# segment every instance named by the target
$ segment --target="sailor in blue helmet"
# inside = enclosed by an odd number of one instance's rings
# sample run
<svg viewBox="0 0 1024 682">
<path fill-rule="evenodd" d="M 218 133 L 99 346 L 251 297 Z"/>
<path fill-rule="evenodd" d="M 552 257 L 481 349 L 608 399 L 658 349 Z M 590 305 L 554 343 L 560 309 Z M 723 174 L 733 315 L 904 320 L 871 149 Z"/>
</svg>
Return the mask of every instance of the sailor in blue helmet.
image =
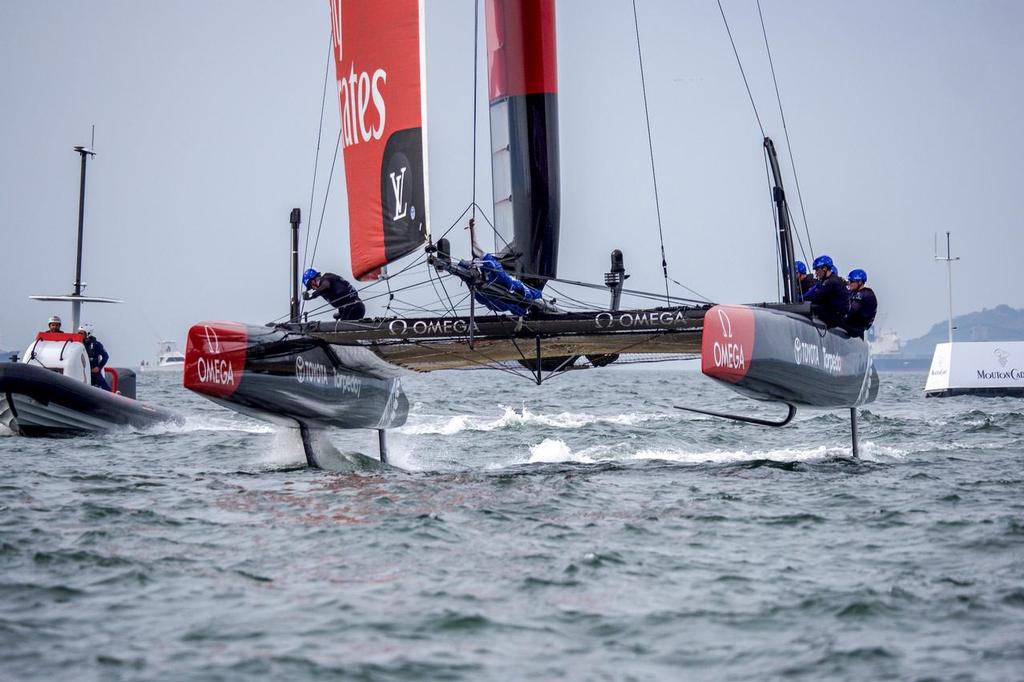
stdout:
<svg viewBox="0 0 1024 682">
<path fill-rule="evenodd" d="M 111 387 L 106 381 L 103 370 L 109 360 L 109 355 L 102 344 L 94 335 L 94 326 L 89 323 L 82 323 L 78 331 L 82 338 L 82 342 L 85 347 L 91 366 L 91 385 L 111 392 Z"/>
<path fill-rule="evenodd" d="M 865 331 L 872 326 L 877 310 L 877 299 L 872 289 L 866 286 L 867 274 L 863 269 L 853 269 L 848 276 L 848 288 L 850 292 L 850 309 L 843 326 L 848 331 L 850 335 L 863 338 Z"/>
<path fill-rule="evenodd" d="M 814 285 L 814 279 L 809 275 L 807 267 L 805 263 L 801 261 L 796 261 L 795 266 L 797 277 L 802 294 L 805 295 Z"/>
<path fill-rule="evenodd" d="M 304 272 L 302 280 L 306 289 L 303 293 L 303 299 L 308 300 L 318 297 L 322 297 L 337 309 L 334 315 L 334 319 L 341 320 L 358 320 L 365 317 L 365 307 L 354 287 L 342 277 L 333 273 L 321 273 L 310 267 Z"/>
<path fill-rule="evenodd" d="M 821 320 L 829 327 L 840 326 L 845 319 L 849 310 L 849 291 L 836 272 L 831 258 L 825 254 L 816 258 L 813 263 L 813 267 L 817 281 L 813 287 L 804 294 L 804 299 L 811 302 L 811 308 L 812 314 Z"/>
</svg>

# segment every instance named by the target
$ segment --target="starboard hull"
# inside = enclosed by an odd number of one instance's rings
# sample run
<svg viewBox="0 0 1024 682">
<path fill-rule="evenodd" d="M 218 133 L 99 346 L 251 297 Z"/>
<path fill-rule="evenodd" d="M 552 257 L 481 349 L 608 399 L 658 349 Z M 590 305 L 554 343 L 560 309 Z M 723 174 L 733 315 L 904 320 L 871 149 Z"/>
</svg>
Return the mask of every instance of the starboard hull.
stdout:
<svg viewBox="0 0 1024 682">
<path fill-rule="evenodd" d="M 177 413 L 88 385 L 41 367 L 19 363 L 5 363 L 0 366 L 0 423 L 21 436 L 67 436 L 111 431 L 124 428 L 147 428 L 163 422 L 181 422 L 181 417 Z"/>
<path fill-rule="evenodd" d="M 755 399 L 785 402 L 795 405 L 822 408 L 849 408 L 872 402 L 877 396 L 879 381 L 871 360 L 868 346 L 862 339 L 850 337 L 840 330 L 826 329 L 821 323 L 798 314 L 756 306 L 720 305 L 712 308 L 705 315 L 702 337 L 702 369 L 705 374 L 742 394 Z"/>
<path fill-rule="evenodd" d="M 208 322 L 195 325 L 189 330 L 183 386 L 228 408 L 269 422 L 292 427 L 386 429 L 404 425 L 410 405 L 398 378 L 399 370 L 384 363 L 370 352 L 358 347 L 337 347 L 311 337 L 268 328 L 225 322 Z"/>
</svg>

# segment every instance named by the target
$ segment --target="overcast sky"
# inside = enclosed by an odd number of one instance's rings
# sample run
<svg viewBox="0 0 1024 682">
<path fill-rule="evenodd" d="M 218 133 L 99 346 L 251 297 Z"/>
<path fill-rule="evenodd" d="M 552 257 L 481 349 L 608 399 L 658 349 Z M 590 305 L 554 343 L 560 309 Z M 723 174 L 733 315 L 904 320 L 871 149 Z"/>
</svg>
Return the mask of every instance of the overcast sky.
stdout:
<svg viewBox="0 0 1024 682">
<path fill-rule="evenodd" d="M 95 123 L 97 154 L 89 172 L 84 270 L 88 294 L 124 298 L 124 306 L 90 306 L 84 313 L 119 365 L 154 357 L 158 338 L 183 340 L 189 324 L 208 318 L 263 323 L 288 312 L 288 210 L 299 205 L 307 221 L 330 28 L 327 0 L 288 1 L 4 0 L 0 5 L 0 347 L 22 349 L 53 312 L 71 319 L 68 305 L 29 302 L 29 294 L 70 293 L 73 278 L 79 163 L 72 146 L 86 143 Z M 1019 271 L 1024 247 L 1024 183 L 1021 73 L 1024 61 L 1024 2 L 761 0 L 815 251 L 830 254 L 843 270 L 864 267 L 881 301 L 880 324 L 911 338 L 946 316 L 945 267 L 933 262 L 933 234 L 953 231 L 955 313 L 1003 304 L 1024 307 Z M 670 276 L 719 302 L 775 300 L 777 292 L 773 228 L 758 130 L 715 0 L 637 0 Z M 600 282 L 611 248 L 624 249 L 631 287 L 663 291 L 654 201 L 630 0 L 557 0 L 562 199 L 560 277 Z M 457 218 L 472 196 L 473 0 L 427 1 L 431 221 L 436 235 Z M 753 0 L 723 2 L 767 131 L 783 151 L 786 146 Z M 343 170 L 339 162 L 327 204 L 316 267 L 349 274 Z M 481 100 L 477 190 L 481 204 L 491 204 L 485 103 Z M 338 128 L 337 102 L 331 86 L 323 130 L 321 181 L 325 179 Z M 790 197 L 798 213 L 789 160 L 783 157 Z M 462 234 L 453 237 L 456 253 L 467 251 Z M 312 219 L 319 223 L 320 186 Z"/>
</svg>

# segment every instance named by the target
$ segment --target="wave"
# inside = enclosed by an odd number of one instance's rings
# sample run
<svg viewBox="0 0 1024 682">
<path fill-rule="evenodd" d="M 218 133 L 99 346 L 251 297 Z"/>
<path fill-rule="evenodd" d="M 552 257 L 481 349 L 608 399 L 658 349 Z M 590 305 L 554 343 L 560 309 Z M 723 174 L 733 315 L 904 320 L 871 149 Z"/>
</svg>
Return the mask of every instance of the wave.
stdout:
<svg viewBox="0 0 1024 682">
<path fill-rule="evenodd" d="M 528 463 L 579 463 L 659 461 L 683 464 L 722 464 L 749 461 L 809 462 L 851 458 L 851 452 L 849 447 L 819 446 L 811 448 L 747 449 L 715 449 L 711 450 L 665 449 L 644 448 L 630 451 L 620 446 L 594 446 L 575 451 L 562 440 L 549 438 L 530 448 Z M 872 441 L 862 441 L 860 445 L 860 459 L 867 462 L 888 463 L 904 459 L 909 452 L 901 449 L 876 443 Z"/>
<path fill-rule="evenodd" d="M 128 433 L 138 433 L 144 435 L 171 435 L 205 431 L 220 432 L 233 432 L 259 434 L 268 434 L 276 432 L 274 426 L 270 424 L 254 420 L 238 415 L 222 416 L 186 414 L 182 422 L 163 422 L 141 429 L 129 429 Z"/>
<path fill-rule="evenodd" d="M 679 414 L 631 413 L 615 415 L 593 415 L 585 413 L 562 412 L 554 415 L 533 414 L 525 405 L 518 411 L 513 408 L 499 405 L 503 410 L 503 414 L 496 418 L 478 415 L 459 415 L 448 418 L 424 415 L 423 419 L 433 419 L 400 427 L 397 431 L 404 434 L 415 435 L 451 435 L 466 431 L 488 432 L 537 425 L 561 429 L 576 429 L 595 424 L 608 424 L 620 426 L 632 426 L 651 421 L 678 420 Z"/>
<path fill-rule="evenodd" d="M 545 439 L 540 444 L 530 447 L 530 454 L 529 463 L 559 463 L 563 462 L 594 463 L 594 459 L 584 454 L 575 454 L 564 441 L 557 439 Z"/>
<path fill-rule="evenodd" d="M 283 427 L 275 429 L 271 427 L 273 438 L 271 445 L 263 454 L 258 464 L 262 468 L 271 470 L 289 468 L 305 465 L 307 460 L 299 429 Z"/>
</svg>

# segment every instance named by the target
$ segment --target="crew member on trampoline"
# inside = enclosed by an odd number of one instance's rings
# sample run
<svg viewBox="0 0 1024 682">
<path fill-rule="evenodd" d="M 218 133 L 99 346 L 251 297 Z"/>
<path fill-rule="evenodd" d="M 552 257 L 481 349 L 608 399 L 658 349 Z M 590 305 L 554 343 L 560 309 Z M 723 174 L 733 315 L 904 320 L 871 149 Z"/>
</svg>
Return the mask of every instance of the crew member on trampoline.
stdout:
<svg viewBox="0 0 1024 682">
<path fill-rule="evenodd" d="M 843 282 L 836 272 L 831 258 L 825 254 L 814 259 L 813 266 L 817 281 L 815 285 L 804 294 L 804 300 L 811 302 L 811 310 L 813 315 L 821 320 L 829 327 L 841 326 L 850 310 L 850 294 Z"/>
<path fill-rule="evenodd" d="M 334 315 L 334 319 L 341 320 L 357 320 L 365 318 L 365 307 L 354 287 L 342 277 L 336 274 L 327 272 L 321 273 L 311 267 L 304 272 L 302 280 L 306 289 L 303 293 L 303 299 L 308 300 L 318 297 L 322 297 L 337 309 Z"/>
<path fill-rule="evenodd" d="M 877 299 L 872 289 L 866 286 L 867 274 L 863 269 L 853 269 L 848 276 L 848 288 L 850 292 L 850 310 L 842 326 L 852 336 L 863 338 L 865 331 L 872 326 L 877 310 Z"/>
</svg>

